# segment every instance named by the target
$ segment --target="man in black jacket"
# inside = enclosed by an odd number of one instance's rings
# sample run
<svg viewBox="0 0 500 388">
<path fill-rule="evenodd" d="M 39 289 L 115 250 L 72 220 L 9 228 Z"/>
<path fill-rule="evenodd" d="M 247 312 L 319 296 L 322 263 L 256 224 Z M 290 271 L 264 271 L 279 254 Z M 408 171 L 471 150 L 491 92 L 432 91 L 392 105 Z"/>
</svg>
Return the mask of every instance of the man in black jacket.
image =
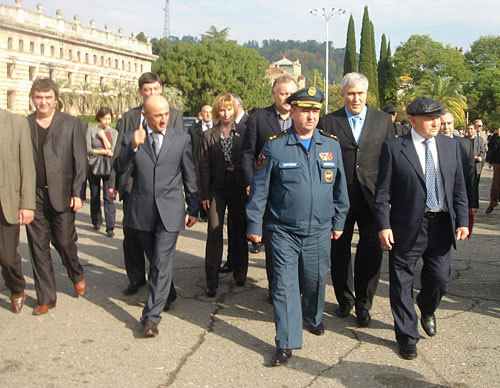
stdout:
<svg viewBox="0 0 500 388">
<path fill-rule="evenodd" d="M 373 211 L 373 199 L 378 171 L 379 158 L 383 141 L 395 137 L 394 125 L 389 115 L 366 106 L 368 79 L 360 73 L 347 73 L 340 83 L 341 93 L 345 103 L 344 107 L 332 113 L 324 115 L 317 126 L 339 138 L 351 205 L 341 239 L 332 240 L 331 259 L 331 273 L 334 288 L 339 307 L 335 314 L 340 317 L 348 317 L 352 307 L 355 306 L 359 326 L 367 326 L 371 319 L 369 312 L 378 283 L 382 258 L 382 250 L 379 244 Z M 351 266 L 351 243 L 355 222 L 358 226 L 359 236 L 354 265 L 354 275 Z"/>
<path fill-rule="evenodd" d="M 496 132 L 492 135 L 488 144 L 488 153 L 487 162 L 493 166 L 493 176 L 491 188 L 490 193 L 490 203 L 486 211 L 486 214 L 490 214 L 496 206 L 498 206 L 500 190 L 500 128 L 498 128 Z"/>
</svg>

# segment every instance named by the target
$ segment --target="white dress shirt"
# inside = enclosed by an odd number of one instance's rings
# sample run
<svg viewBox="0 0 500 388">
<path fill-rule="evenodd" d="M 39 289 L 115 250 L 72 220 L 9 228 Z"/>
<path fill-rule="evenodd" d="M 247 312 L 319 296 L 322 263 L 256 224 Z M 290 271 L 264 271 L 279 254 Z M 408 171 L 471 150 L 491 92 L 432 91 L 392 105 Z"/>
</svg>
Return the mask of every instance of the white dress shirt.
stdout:
<svg viewBox="0 0 500 388">
<path fill-rule="evenodd" d="M 445 205 L 444 200 L 444 187 L 439 165 L 438 153 L 435 136 L 429 139 L 429 148 L 432 155 L 434 164 L 436 169 L 438 189 L 438 206 L 432 211 L 438 212 L 447 211 L 446 203 Z M 421 166 L 424 175 L 425 177 L 425 163 L 426 159 L 425 152 L 425 144 L 422 142 L 426 139 L 421 136 L 413 129 L 411 131 L 412 140 L 416 150 Z M 426 207 L 426 211 L 430 211 L 430 209 Z"/>
</svg>

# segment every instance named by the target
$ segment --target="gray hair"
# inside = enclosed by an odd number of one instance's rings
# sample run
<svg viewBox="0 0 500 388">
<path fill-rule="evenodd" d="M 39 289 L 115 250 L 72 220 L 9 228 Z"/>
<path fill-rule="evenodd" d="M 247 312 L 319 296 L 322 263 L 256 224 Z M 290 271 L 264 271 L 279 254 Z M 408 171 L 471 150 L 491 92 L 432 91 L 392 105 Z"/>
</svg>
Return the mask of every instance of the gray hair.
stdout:
<svg viewBox="0 0 500 388">
<path fill-rule="evenodd" d="M 244 107 L 242 99 L 238 94 L 234 93 L 232 93 L 233 97 L 235 100 L 237 105 L 241 105 L 242 109 Z"/>
<path fill-rule="evenodd" d="M 454 122 L 455 120 L 455 116 L 452 112 L 448 110 L 444 110 L 444 111 L 443 115 L 440 116 L 442 117 L 447 114 L 451 115 L 451 116 Z"/>
<path fill-rule="evenodd" d="M 283 83 L 287 83 L 291 82 L 294 83 L 297 88 L 299 87 L 298 82 L 295 77 L 291 75 L 286 74 L 279 77 L 274 81 L 272 89 L 274 92 L 276 91 L 279 84 Z"/>
<path fill-rule="evenodd" d="M 342 79 L 340 83 L 340 90 L 342 95 L 346 86 L 354 86 L 360 84 L 364 86 L 366 90 L 368 90 L 369 84 L 369 82 L 366 76 L 360 73 L 352 72 L 351 73 L 347 73 Z"/>
</svg>

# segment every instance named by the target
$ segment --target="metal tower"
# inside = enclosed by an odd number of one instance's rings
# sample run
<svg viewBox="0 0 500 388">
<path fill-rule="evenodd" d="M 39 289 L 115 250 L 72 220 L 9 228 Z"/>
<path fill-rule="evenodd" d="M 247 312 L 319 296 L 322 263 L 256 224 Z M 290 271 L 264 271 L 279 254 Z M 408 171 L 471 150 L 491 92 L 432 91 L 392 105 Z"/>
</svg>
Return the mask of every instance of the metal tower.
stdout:
<svg viewBox="0 0 500 388">
<path fill-rule="evenodd" d="M 170 1 L 169 0 L 165 0 L 164 17 L 164 22 L 163 37 L 164 39 L 168 39 L 170 36 L 170 16 L 169 5 Z"/>
</svg>

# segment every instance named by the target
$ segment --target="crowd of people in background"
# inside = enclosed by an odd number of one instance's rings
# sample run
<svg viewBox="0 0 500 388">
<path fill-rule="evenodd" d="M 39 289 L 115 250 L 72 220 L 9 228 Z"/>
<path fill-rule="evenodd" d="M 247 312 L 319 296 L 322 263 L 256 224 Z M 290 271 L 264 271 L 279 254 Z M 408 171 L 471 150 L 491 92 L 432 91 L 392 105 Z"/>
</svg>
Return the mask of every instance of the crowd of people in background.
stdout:
<svg viewBox="0 0 500 388">
<path fill-rule="evenodd" d="M 398 122 L 396 106 L 388 105 L 381 112 L 366 105 L 368 81 L 361 73 L 347 73 L 339 85 L 345 106 L 320 118 L 324 92 L 313 86 L 300 89 L 294 76 L 283 75 L 271 86 L 272 105 L 246 112 L 240 95 L 223 92 L 200 108 L 197 122 L 185 132 L 181 113 L 162 96 L 162 82 L 156 73 L 144 73 L 137 84 L 144 104 L 123 114 L 112 129 L 113 113 L 107 106 L 95 113 L 96 125 L 89 128 L 68 109 L 64 114 L 57 109 L 59 89 L 51 79 L 35 79 L 30 94 L 36 110 L 25 119 L 1 110 L 3 143 L 1 148 L 2 174 L 0 188 L 0 262 L 14 313 L 20 313 L 25 300 L 25 282 L 17 249 L 21 224 L 26 227 L 37 300 L 33 315 L 43 315 L 56 306 L 57 296 L 50 244 L 57 250 L 78 297 L 86 293 L 86 280 L 77 253 L 76 212 L 82 207 L 88 179 L 90 191 L 90 219 L 96 232 L 102 227 L 101 194 L 104 202 L 105 234 L 110 238 L 115 237 L 116 200 L 123 201 L 123 254 L 128 283 L 123 293 L 131 296 L 147 284 L 149 294 L 140 320 L 146 337 L 158 336 L 162 311 L 168 311 L 177 297 L 173 271 L 174 253 L 179 232 L 199 221 L 208 223 L 204 256 L 207 298 L 216 298 L 220 273 L 231 272 L 237 287 L 245 287 L 250 253 L 257 253 L 264 246 L 269 303 L 273 303 L 276 328 L 276 350 L 270 362 L 274 367 L 286 363 L 293 350 L 302 347 L 302 321 L 314 335 L 322 335 L 325 329 L 322 321 L 327 273 L 330 269 L 339 318 L 347 318 L 353 310 L 360 328 L 371 324 L 370 312 L 378 285 L 384 247 L 389 250 L 390 300 L 401 357 L 411 360 L 417 356 L 418 322 L 412 295 L 415 262 L 423 257 L 422 288 L 417 299 L 423 329 L 430 337 L 437 333 L 435 312 L 450 281 L 450 248 L 469 234 L 479 205 L 479 183 L 484 164 L 494 167 L 487 215 L 498 206 L 500 191 L 500 128 L 488 135 L 480 119 L 467 124 L 465 131 L 455 129 L 455 116 L 434 99 L 418 98 L 406 108 L 410 119 Z M 226 224 L 228 237 L 227 261 L 223 264 L 223 229 Z M 351 251 L 355 224 L 360 236 L 353 257 Z"/>
</svg>

